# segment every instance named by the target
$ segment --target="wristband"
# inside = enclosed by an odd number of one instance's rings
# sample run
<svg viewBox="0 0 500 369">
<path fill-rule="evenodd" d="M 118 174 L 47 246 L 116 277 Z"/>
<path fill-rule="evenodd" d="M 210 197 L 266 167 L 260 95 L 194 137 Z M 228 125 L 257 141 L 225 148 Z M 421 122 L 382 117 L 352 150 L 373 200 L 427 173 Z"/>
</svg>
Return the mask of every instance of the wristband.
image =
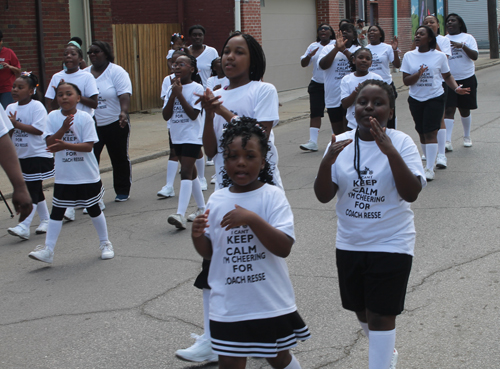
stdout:
<svg viewBox="0 0 500 369">
<path fill-rule="evenodd" d="M 454 90 L 455 92 L 464 85 L 458 85 L 456 89 Z"/>
</svg>

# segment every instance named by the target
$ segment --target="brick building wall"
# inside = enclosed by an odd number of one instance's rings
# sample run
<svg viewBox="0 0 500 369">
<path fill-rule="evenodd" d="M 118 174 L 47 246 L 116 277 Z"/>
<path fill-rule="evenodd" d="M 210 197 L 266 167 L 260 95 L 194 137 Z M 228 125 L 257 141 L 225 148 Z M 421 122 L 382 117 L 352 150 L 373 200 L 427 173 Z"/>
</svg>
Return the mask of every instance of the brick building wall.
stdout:
<svg viewBox="0 0 500 369">
<path fill-rule="evenodd" d="M 251 35 L 262 45 L 262 34 L 261 13 L 261 9 L 260 0 L 241 0 L 241 31 L 247 33 Z"/>
<path fill-rule="evenodd" d="M 326 23 L 331 25 L 335 31 L 338 29 L 338 24 L 345 16 L 345 0 L 316 0 L 317 14 L 317 21 L 318 25 L 322 23 Z"/>
<path fill-rule="evenodd" d="M 112 47 L 113 43 L 112 20 L 111 5 L 110 0 L 91 0 L 90 3 L 91 29 L 92 35 L 92 40 L 96 40 L 108 42 Z"/>
</svg>

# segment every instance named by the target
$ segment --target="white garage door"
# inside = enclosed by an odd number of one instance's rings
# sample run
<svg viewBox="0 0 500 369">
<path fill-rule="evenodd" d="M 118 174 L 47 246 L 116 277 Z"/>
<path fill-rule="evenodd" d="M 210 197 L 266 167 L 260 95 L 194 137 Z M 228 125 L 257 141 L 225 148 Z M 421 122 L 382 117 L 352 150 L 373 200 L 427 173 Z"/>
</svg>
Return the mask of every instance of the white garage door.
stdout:
<svg viewBox="0 0 500 369">
<path fill-rule="evenodd" d="M 315 0 L 266 0 L 262 2 L 261 14 L 263 46 L 266 56 L 267 66 L 264 80 L 274 84 L 279 92 L 305 87 L 309 84 L 312 74 L 312 67 L 304 68 L 300 67 L 300 56 L 304 54 L 306 49 L 316 38 L 316 9 Z"/>
<path fill-rule="evenodd" d="M 487 4 L 487 0 L 448 0 L 448 13 L 456 13 L 462 17 L 467 27 L 467 32 L 473 35 L 478 44 L 479 48 L 489 48 L 488 21 Z"/>
</svg>

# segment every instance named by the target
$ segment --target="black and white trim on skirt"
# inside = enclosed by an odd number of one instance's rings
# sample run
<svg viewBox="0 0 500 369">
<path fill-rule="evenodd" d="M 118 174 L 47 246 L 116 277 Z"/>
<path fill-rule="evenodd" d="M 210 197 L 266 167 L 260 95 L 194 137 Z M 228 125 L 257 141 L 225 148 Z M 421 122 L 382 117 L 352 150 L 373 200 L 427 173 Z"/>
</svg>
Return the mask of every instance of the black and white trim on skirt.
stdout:
<svg viewBox="0 0 500 369">
<path fill-rule="evenodd" d="M 19 159 L 23 175 L 23 177 L 26 182 L 37 181 L 42 181 L 54 177 L 55 173 L 54 166 L 54 158 L 36 157 L 27 158 Z"/>
<path fill-rule="evenodd" d="M 98 203 L 102 198 L 105 192 L 100 179 L 98 182 L 89 184 L 77 184 L 73 185 L 67 184 L 54 184 L 54 193 L 52 202 L 53 206 L 61 208 L 78 207 L 88 208 Z"/>
</svg>

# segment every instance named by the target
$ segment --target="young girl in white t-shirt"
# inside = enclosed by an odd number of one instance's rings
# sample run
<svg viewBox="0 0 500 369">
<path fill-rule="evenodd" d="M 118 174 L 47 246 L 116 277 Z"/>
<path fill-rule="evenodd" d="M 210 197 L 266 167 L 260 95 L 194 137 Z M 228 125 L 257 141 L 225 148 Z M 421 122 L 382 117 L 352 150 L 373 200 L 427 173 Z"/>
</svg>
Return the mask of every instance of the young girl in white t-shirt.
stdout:
<svg viewBox="0 0 500 369">
<path fill-rule="evenodd" d="M 32 72 L 24 72 L 14 82 L 12 89 L 12 96 L 15 102 L 7 107 L 6 111 L 15 129 L 12 135 L 12 139 L 16 148 L 25 181 L 33 203 L 33 209 L 28 217 L 16 226 L 8 229 L 9 234 L 28 240 L 30 236 L 30 226 L 37 211 L 40 218 L 40 224 L 36 230 L 36 234 L 46 233 L 49 219 L 49 214 L 44 195 L 42 181 L 54 177 L 54 162 L 53 155 L 46 151 L 46 144 L 42 137 L 46 129 L 47 115 L 46 109 L 41 102 L 32 99 L 38 85 L 38 79 Z"/>
<path fill-rule="evenodd" d="M 346 110 L 347 126 L 347 130 L 355 129 L 357 126 L 356 120 L 354 114 L 354 102 L 355 102 L 360 84 L 366 80 L 373 79 L 382 80 L 381 76 L 368 70 L 372 64 L 372 52 L 367 48 L 362 47 L 356 50 L 352 56 L 351 61 L 351 68 L 354 72 L 347 75 L 342 78 L 340 86 L 341 90 L 341 99 L 342 107 Z"/>
<path fill-rule="evenodd" d="M 87 209 L 99 237 L 101 254 L 101 259 L 110 259 L 114 257 L 113 247 L 108 238 L 106 219 L 99 206 L 99 202 L 104 194 L 104 189 L 100 178 L 99 167 L 93 151 L 93 146 L 98 139 L 94 121 L 88 113 L 77 110 L 77 105 L 80 100 L 81 93 L 78 87 L 72 83 L 61 81 L 56 90 L 57 103 L 62 109 L 53 111 L 49 114 L 45 136 L 47 147 L 47 151 L 55 154 L 55 181 L 53 199 L 53 205 L 47 229 L 45 245 L 39 245 L 29 254 L 29 258 L 52 264 L 54 253 L 54 248 L 61 230 L 65 211 L 68 206 L 73 207 L 80 206 Z"/>
<path fill-rule="evenodd" d="M 395 368 L 398 353 L 394 350 L 396 334 L 395 325 L 396 317 L 404 310 L 404 300 L 411 267 L 415 240 L 414 218 L 410 203 L 415 201 L 426 182 L 418 150 L 412 139 L 401 131 L 386 128 L 387 122 L 393 115 L 395 100 L 392 87 L 384 82 L 377 80 L 367 80 L 360 86 L 355 105 L 355 114 L 357 129 L 338 136 L 333 135 L 319 168 L 314 187 L 315 194 L 320 202 L 327 203 L 337 196 L 336 211 L 337 217 L 336 258 L 342 304 L 345 309 L 355 312 L 362 328 L 369 339 L 369 368 L 378 369 Z"/>
<path fill-rule="evenodd" d="M 205 203 L 200 182 L 198 178 L 195 163 L 200 154 L 203 143 L 200 134 L 202 124 L 200 114 L 201 107 L 197 100 L 196 94 L 202 93 L 203 87 L 191 79 L 197 74 L 196 59 L 191 55 L 179 56 L 173 66 L 175 77 L 166 96 L 166 103 L 163 109 L 163 118 L 170 121 L 170 135 L 175 152 L 181 165 L 181 182 L 177 212 L 168 217 L 168 223 L 179 229 L 186 229 L 186 223 L 185 215 L 192 193 L 199 209 L 187 219 L 192 221 L 194 217 L 204 212 Z"/>
<path fill-rule="evenodd" d="M 290 253 L 295 238 L 292 211 L 283 191 L 273 185 L 273 178 L 270 164 L 266 158 L 269 147 L 265 130 L 255 119 L 243 117 L 235 119 L 228 124 L 221 139 L 222 155 L 224 159 L 223 178 L 228 186 L 213 193 L 208 202 L 206 212 L 193 220 L 192 237 L 195 248 L 205 260 L 212 260 L 208 280 L 211 287 L 210 302 L 210 324 L 212 348 L 219 357 L 219 369 L 244 368 L 248 356 L 265 357 L 274 369 L 297 369 L 302 367 L 289 350 L 310 336 L 308 329 L 297 311 L 294 294 L 285 259 Z M 235 255 L 241 253 L 250 256 L 244 264 L 234 257 L 227 260 L 227 255 Z"/>
</svg>

